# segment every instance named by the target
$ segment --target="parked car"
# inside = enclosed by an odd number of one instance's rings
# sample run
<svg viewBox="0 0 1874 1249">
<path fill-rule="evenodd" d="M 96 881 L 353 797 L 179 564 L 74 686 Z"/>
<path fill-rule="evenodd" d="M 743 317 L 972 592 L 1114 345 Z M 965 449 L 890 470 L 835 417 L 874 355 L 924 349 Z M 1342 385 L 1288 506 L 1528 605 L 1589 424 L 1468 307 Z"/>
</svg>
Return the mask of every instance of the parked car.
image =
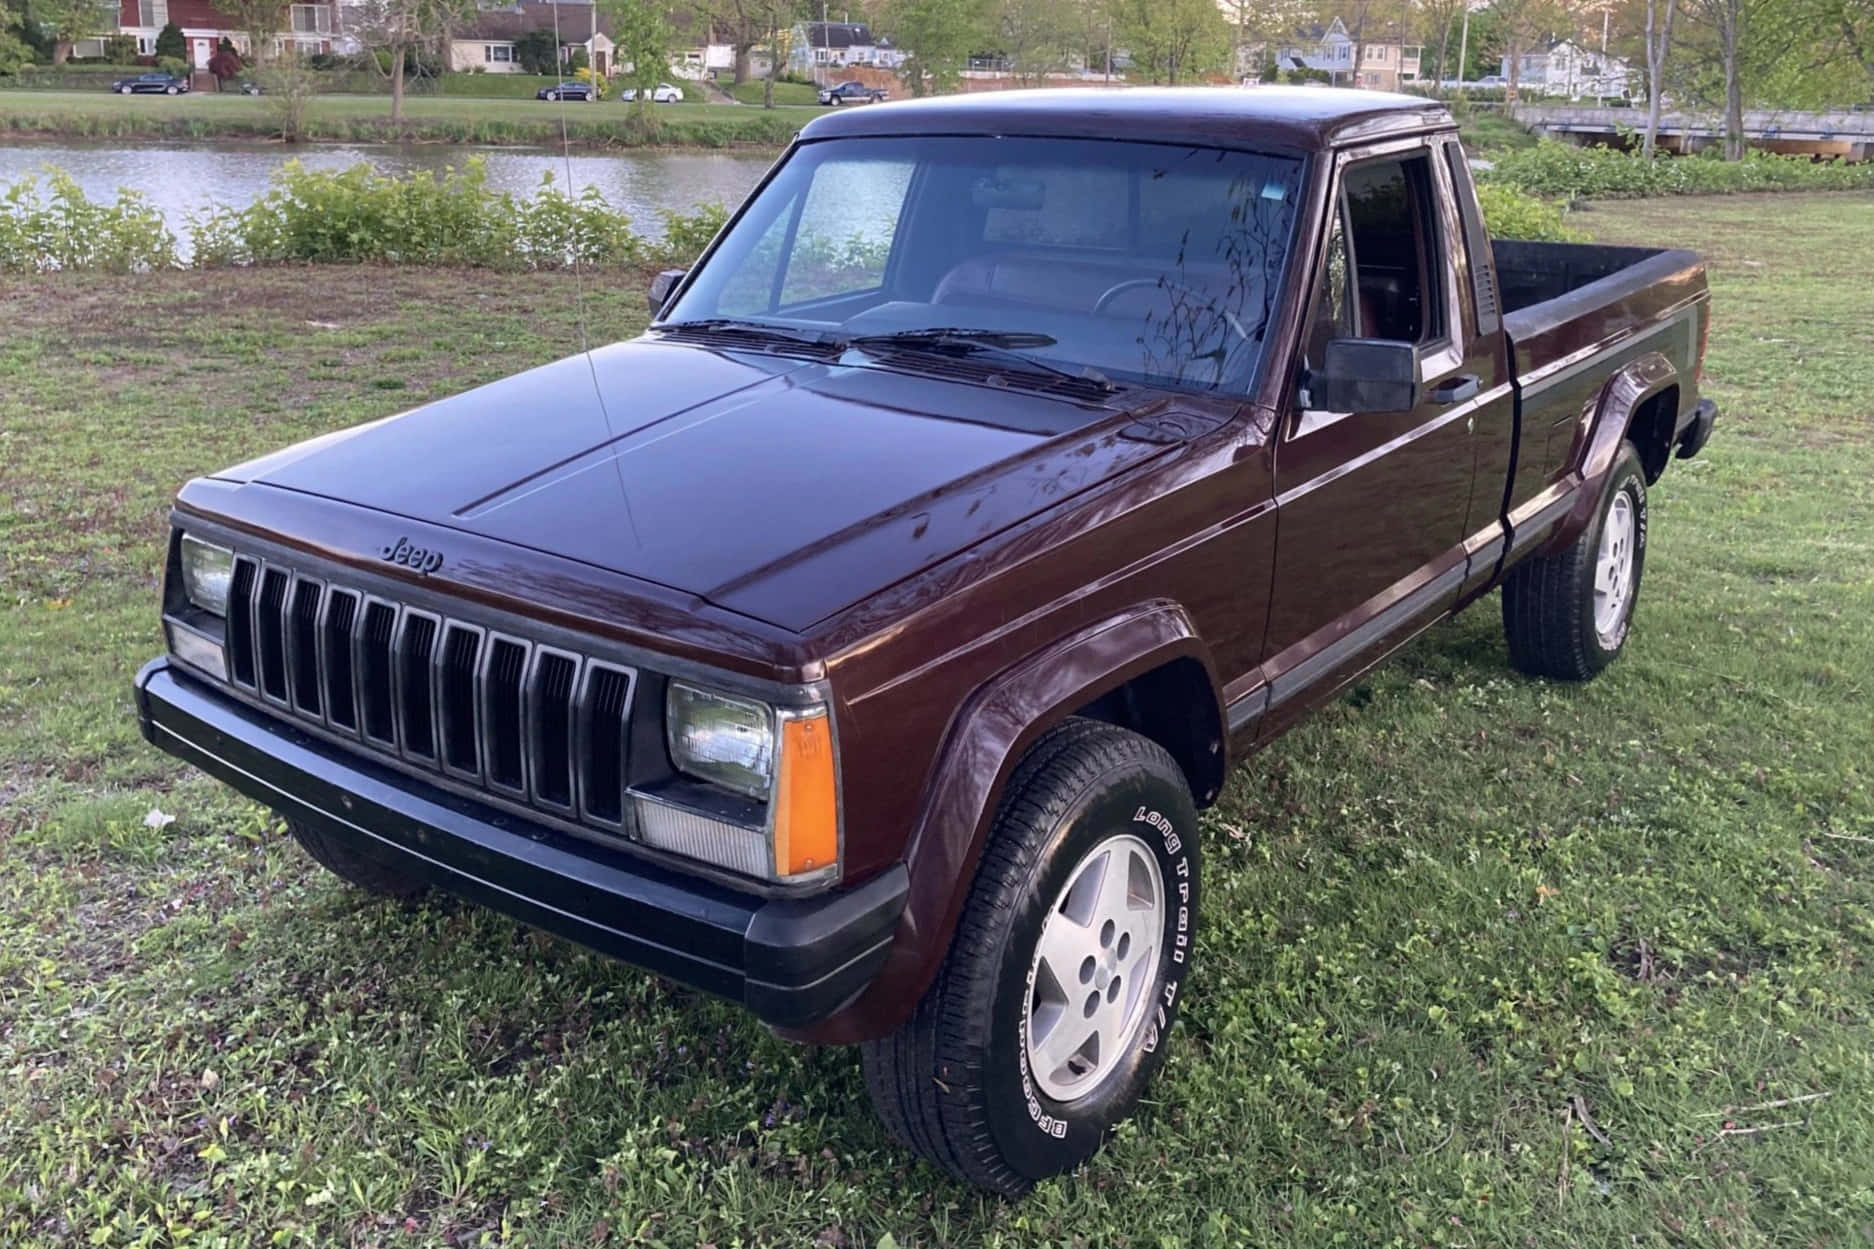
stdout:
<svg viewBox="0 0 1874 1249">
<path fill-rule="evenodd" d="M 116 80 L 111 85 L 111 90 L 120 94 L 153 93 L 172 95 L 187 93 L 191 88 L 187 77 L 164 72 L 152 72 Z"/>
<path fill-rule="evenodd" d="M 818 94 L 819 103 L 824 106 L 839 106 L 849 104 L 862 104 L 882 102 L 888 98 L 888 92 L 884 89 L 870 87 L 856 81 L 848 81 L 832 87 L 821 89 Z"/>
<path fill-rule="evenodd" d="M 661 83 L 650 90 L 650 100 L 654 103 L 677 103 L 682 101 L 684 97 L 681 89 L 673 84 Z M 622 89 L 619 98 L 624 101 L 636 101 L 639 89 L 633 87 Z"/>
<path fill-rule="evenodd" d="M 596 89 L 592 83 L 577 81 L 564 81 L 538 89 L 536 93 L 536 100 L 555 101 L 563 99 L 591 102 L 598 98 Z"/>
<path fill-rule="evenodd" d="M 1199 815 L 1238 766 L 1418 633 L 1499 588 L 1511 663 L 1536 677 L 1583 682 L 1628 644 L 1647 557 L 1650 497 L 1673 460 L 1701 452 L 1718 416 L 1698 386 L 1710 313 L 1704 266 L 1687 250 L 1490 240 L 1451 113 L 1437 101 L 1360 90 L 1271 88 L 1016 92 L 928 99 L 816 118 L 689 272 L 658 275 L 646 334 L 188 482 L 174 503 L 162 603 L 166 649 L 134 682 L 142 734 L 277 811 L 312 858 L 364 890 L 405 898 L 438 887 L 743 1006 L 787 1038 L 859 1045 L 867 1087 L 891 1137 L 969 1182 L 1011 1196 L 1084 1160 L 1139 1102 L 1165 1058 L 1202 917 Z"/>
<path fill-rule="evenodd" d="M 261 84 L 252 80 L 245 80 L 240 83 L 239 89 L 241 94 L 249 96 L 259 96 L 264 94 L 264 90 Z"/>
</svg>

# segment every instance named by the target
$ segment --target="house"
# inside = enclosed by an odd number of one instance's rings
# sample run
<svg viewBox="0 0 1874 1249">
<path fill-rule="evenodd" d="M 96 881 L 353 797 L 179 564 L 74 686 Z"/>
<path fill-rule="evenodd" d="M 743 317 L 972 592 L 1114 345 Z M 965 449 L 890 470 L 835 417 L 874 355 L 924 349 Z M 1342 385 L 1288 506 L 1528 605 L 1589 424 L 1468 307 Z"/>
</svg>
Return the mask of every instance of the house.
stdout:
<svg viewBox="0 0 1874 1249">
<path fill-rule="evenodd" d="M 223 38 L 228 39 L 244 57 L 252 55 L 249 36 L 236 18 L 217 10 L 209 0 L 119 0 L 118 34 L 135 37 L 140 55 L 154 55 L 156 39 L 165 25 L 173 22 L 182 30 L 188 50 L 188 59 L 192 67 L 204 71 Z M 338 24 L 335 0 L 313 0 L 307 3 L 292 3 L 285 9 L 285 27 L 272 38 L 272 52 L 277 55 L 292 50 L 307 55 L 333 51 Z"/>
<path fill-rule="evenodd" d="M 842 22 L 803 22 L 796 24 L 789 42 L 789 68 L 799 73 L 808 73 L 817 69 L 863 66 L 894 70 L 904 62 L 905 54 L 894 46 L 889 38 L 875 38 L 867 24 Z"/>
<path fill-rule="evenodd" d="M 459 72 L 519 73 L 523 71 L 516 54 L 516 43 L 534 30 L 556 30 L 556 5 L 550 0 L 520 0 L 515 4 L 477 10 L 449 39 L 449 69 Z M 598 74 L 608 75 L 615 71 L 614 44 L 606 30 L 607 21 L 589 0 L 562 0 L 557 6 L 557 30 L 562 64 L 568 62 L 576 49 L 584 51 L 588 65 Z"/>
<path fill-rule="evenodd" d="M 1636 73 L 1624 59 L 1585 49 L 1569 40 L 1558 40 L 1521 54 L 1513 77 L 1510 56 L 1506 54 L 1501 61 L 1501 74 L 1506 82 L 1515 81 L 1521 91 L 1575 98 L 1587 97 L 1624 97 L 1634 93 L 1641 85 Z"/>
<path fill-rule="evenodd" d="M 1338 16 L 1325 26 L 1318 23 L 1299 29 L 1275 48 L 1276 63 L 1282 71 L 1309 69 L 1325 72 L 1334 85 L 1356 86 L 1382 90 L 1396 90 L 1419 79 L 1421 47 L 1376 35 L 1357 41 Z M 1360 64 L 1354 66 L 1354 46 L 1360 43 Z"/>
</svg>

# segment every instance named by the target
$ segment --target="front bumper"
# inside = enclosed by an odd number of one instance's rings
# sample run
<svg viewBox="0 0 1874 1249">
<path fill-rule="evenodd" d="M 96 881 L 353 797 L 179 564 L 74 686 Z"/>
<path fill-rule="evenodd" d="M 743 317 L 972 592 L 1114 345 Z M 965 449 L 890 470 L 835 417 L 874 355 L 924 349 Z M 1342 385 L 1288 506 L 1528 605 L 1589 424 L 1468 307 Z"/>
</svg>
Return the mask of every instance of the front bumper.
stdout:
<svg viewBox="0 0 1874 1249">
<path fill-rule="evenodd" d="M 355 843 L 362 851 L 434 886 L 686 985 L 742 1003 L 765 1023 L 784 1029 L 805 1029 L 848 1001 L 869 983 L 885 960 L 906 894 L 906 872 L 901 864 L 857 886 L 808 898 L 763 898 L 673 871 L 624 851 L 582 842 L 416 780 L 330 745 L 216 692 L 212 686 L 158 658 L 142 668 L 134 682 L 140 729 L 145 739 L 283 814 Z"/>
</svg>

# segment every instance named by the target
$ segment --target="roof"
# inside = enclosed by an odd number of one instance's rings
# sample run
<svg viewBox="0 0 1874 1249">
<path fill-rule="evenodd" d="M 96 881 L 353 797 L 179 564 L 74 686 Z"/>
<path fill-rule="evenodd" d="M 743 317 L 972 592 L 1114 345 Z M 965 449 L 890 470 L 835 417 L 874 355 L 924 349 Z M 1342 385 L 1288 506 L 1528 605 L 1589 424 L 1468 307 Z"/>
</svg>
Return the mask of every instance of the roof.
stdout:
<svg viewBox="0 0 1874 1249">
<path fill-rule="evenodd" d="M 836 49 L 849 48 L 855 46 L 875 46 L 875 41 L 869 27 L 862 23 L 810 22 L 805 24 L 809 46 Z"/>
<path fill-rule="evenodd" d="M 523 0 L 510 7 L 478 10 L 453 36 L 458 39 L 473 40 L 513 41 L 536 29 L 554 30 L 556 5 L 549 0 Z M 591 40 L 596 12 L 595 5 L 574 0 L 567 0 L 557 6 L 559 40 L 563 44 L 580 44 Z M 604 32 L 610 23 L 600 19 L 598 28 Z"/>
<path fill-rule="evenodd" d="M 860 110 L 837 111 L 812 120 L 801 133 L 807 141 L 850 135 L 1009 134 L 1131 139 L 1315 150 L 1354 138 L 1452 127 L 1454 123 L 1444 104 L 1422 97 L 1352 89 L 1265 86 L 1261 87 L 1125 88 L 1068 88 L 987 92 L 904 100 Z"/>
</svg>

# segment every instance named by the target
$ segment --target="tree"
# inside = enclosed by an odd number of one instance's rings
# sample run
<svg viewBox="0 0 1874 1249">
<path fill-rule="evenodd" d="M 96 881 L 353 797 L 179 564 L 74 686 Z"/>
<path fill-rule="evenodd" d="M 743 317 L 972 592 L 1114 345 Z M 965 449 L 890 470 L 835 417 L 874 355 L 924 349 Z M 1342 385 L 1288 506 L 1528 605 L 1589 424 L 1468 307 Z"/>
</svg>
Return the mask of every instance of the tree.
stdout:
<svg viewBox="0 0 1874 1249">
<path fill-rule="evenodd" d="M 661 8 L 649 0 L 601 0 L 599 7 L 611 20 L 616 62 L 624 86 L 636 89 L 634 112 L 640 125 L 650 125 L 651 92 L 668 73 L 672 33 Z"/>
<path fill-rule="evenodd" d="M 883 0 L 879 21 L 882 29 L 907 56 L 897 72 L 911 94 L 917 96 L 953 86 L 969 55 L 995 42 L 989 0 Z"/>
<path fill-rule="evenodd" d="M 1648 109 L 1642 147 L 1643 154 L 1649 157 L 1654 155 L 1663 102 L 1666 63 L 1670 49 L 1676 0 L 1645 0 L 1644 53 L 1647 73 Z"/>
<path fill-rule="evenodd" d="M 514 52 L 515 59 L 526 73 L 540 75 L 559 74 L 559 44 L 554 31 L 547 28 L 537 28 L 527 32 L 515 41 Z"/>
<path fill-rule="evenodd" d="M 996 13 L 996 45 L 1011 73 L 1019 82 L 1030 84 L 1066 67 L 1078 45 L 1084 43 L 1079 7 L 1073 0 L 999 0 Z"/>
<path fill-rule="evenodd" d="M 161 28 L 154 44 L 154 54 L 159 62 L 165 58 L 186 60 L 188 53 L 187 43 L 180 27 L 175 22 L 170 22 Z"/>
<path fill-rule="evenodd" d="M 237 76 L 243 68 L 241 58 L 228 41 L 223 40 L 222 44 L 210 58 L 207 68 L 214 77 L 218 91 L 223 89 L 226 82 Z"/>
<path fill-rule="evenodd" d="M 391 120 L 396 126 L 404 123 L 405 71 L 412 56 L 421 51 L 438 47 L 445 39 L 452 24 L 474 10 L 476 0 L 366 0 L 357 6 L 354 32 L 364 47 L 387 54 L 392 101 Z"/>
<path fill-rule="evenodd" d="M 234 19 L 237 28 L 247 36 L 249 52 L 257 64 L 265 65 L 273 60 L 274 43 L 280 32 L 287 25 L 290 0 L 216 0 L 216 9 Z"/>
<path fill-rule="evenodd" d="M 1214 0 L 1114 0 L 1119 44 L 1130 51 L 1134 66 L 1156 83 L 1175 83 L 1219 69 L 1230 56 L 1231 32 Z"/>
</svg>

